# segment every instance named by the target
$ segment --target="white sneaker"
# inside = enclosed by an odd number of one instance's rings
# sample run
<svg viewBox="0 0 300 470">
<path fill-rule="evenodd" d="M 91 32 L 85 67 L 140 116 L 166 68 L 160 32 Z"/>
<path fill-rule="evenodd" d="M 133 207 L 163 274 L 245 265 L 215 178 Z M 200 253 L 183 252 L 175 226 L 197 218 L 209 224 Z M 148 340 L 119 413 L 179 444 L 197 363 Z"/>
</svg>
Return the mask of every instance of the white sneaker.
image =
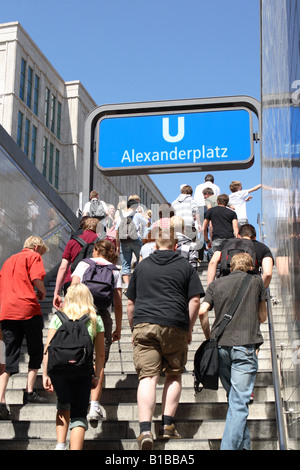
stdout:
<svg viewBox="0 0 300 470">
<path fill-rule="evenodd" d="M 105 419 L 104 417 L 100 406 L 95 407 L 97 408 L 90 408 L 90 410 L 88 416 L 88 420 L 93 421 L 101 421 Z"/>
<path fill-rule="evenodd" d="M 68 445 L 65 443 L 57 443 L 55 449 L 53 450 L 68 450 Z"/>
</svg>

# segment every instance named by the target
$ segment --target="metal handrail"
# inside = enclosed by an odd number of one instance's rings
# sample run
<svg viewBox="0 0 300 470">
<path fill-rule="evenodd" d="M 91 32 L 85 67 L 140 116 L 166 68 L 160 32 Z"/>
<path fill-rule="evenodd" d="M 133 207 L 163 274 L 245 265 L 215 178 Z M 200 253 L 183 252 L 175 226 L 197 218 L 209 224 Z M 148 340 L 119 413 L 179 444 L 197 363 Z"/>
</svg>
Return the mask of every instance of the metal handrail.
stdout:
<svg viewBox="0 0 300 470">
<path fill-rule="evenodd" d="M 279 446 L 279 450 L 287 450 L 287 437 L 285 421 L 283 407 L 283 402 L 280 383 L 281 383 L 280 376 L 279 368 L 277 358 L 276 346 L 275 337 L 273 326 L 273 319 L 270 292 L 267 288 L 267 307 L 269 330 L 270 342 L 271 346 L 271 350 L 272 370 L 274 390 L 275 400 L 275 405 L 276 419 L 278 435 Z"/>
<path fill-rule="evenodd" d="M 271 350 L 272 372 L 274 389 L 276 421 L 277 427 L 279 446 L 280 450 L 288 450 L 287 442 L 287 438 L 286 427 L 285 423 L 283 402 L 281 390 L 281 383 L 280 374 L 277 357 L 275 335 L 273 325 L 273 320 L 271 300 L 270 291 L 267 287 L 267 309 L 269 332 Z M 262 241 L 265 237 L 263 233 L 262 227 L 264 224 L 259 213 L 258 212 L 257 218 L 257 222 L 259 229 L 259 237 Z"/>
<path fill-rule="evenodd" d="M 45 242 L 47 240 L 57 233 L 63 229 L 68 226 L 72 229 L 71 225 L 68 222 L 63 225 L 58 225 L 51 230 L 49 233 L 49 231 L 41 237 Z M 56 228 L 57 227 L 59 228 Z"/>
</svg>

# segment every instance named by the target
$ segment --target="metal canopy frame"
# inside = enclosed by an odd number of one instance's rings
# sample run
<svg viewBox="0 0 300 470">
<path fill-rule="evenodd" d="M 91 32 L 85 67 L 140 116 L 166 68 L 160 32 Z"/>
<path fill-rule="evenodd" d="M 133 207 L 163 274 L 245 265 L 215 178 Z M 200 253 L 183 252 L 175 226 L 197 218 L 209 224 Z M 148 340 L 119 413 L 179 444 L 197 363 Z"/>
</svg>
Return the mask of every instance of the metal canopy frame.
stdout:
<svg viewBox="0 0 300 470">
<path fill-rule="evenodd" d="M 88 199 L 89 193 L 93 188 L 94 170 L 97 142 L 96 129 L 101 119 L 108 116 L 122 117 L 155 114 L 193 112 L 227 110 L 241 108 L 245 108 L 253 113 L 257 116 L 260 128 L 261 116 L 261 106 L 259 101 L 249 96 L 243 95 L 239 96 L 235 96 L 177 100 L 113 104 L 96 107 L 88 116 L 85 123 L 84 138 L 84 154 L 83 177 L 83 197 Z M 203 164 L 198 166 L 188 167 L 179 166 L 176 168 L 154 168 L 150 171 L 143 167 L 133 169 L 129 168 L 118 170 L 114 173 L 110 173 L 108 176 L 120 174 L 124 175 L 135 174 L 172 173 L 186 171 L 198 171 L 209 170 L 209 164 Z M 229 169 L 234 168 L 234 163 L 226 164 L 227 163 L 217 164 L 211 164 L 212 170 Z M 248 165 L 249 168 L 253 163 L 253 158 Z M 244 163 L 243 167 L 247 168 L 247 163 Z M 252 143 L 255 137 L 252 136 Z"/>
</svg>

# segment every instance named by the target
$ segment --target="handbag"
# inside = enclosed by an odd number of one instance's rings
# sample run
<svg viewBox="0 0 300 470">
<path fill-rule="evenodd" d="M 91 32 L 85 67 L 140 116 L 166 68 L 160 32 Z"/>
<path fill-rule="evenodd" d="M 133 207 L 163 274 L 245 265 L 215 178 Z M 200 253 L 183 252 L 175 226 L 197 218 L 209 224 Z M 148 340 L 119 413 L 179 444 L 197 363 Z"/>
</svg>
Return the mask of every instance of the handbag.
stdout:
<svg viewBox="0 0 300 470">
<path fill-rule="evenodd" d="M 194 377 L 194 386 L 195 394 L 205 388 L 205 389 L 218 390 L 219 375 L 218 372 L 218 342 L 226 327 L 231 320 L 251 280 L 251 275 L 247 273 L 243 280 L 240 288 L 232 303 L 230 308 L 223 318 L 216 333 L 215 337 L 204 341 L 197 350 L 194 356 L 194 369 L 193 373 Z M 202 384 L 201 388 L 198 386 Z"/>
</svg>

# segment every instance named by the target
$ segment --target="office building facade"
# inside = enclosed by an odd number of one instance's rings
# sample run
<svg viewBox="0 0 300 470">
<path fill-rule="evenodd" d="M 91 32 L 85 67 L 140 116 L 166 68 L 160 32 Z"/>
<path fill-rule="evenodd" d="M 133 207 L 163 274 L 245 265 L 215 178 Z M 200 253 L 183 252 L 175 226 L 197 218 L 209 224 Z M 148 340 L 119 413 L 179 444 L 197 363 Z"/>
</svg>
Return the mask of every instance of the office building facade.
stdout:
<svg viewBox="0 0 300 470">
<path fill-rule="evenodd" d="M 83 150 L 84 148 L 84 129 L 86 117 L 97 105 L 82 84 L 77 80 L 65 82 L 59 74 L 19 23 L 14 22 L 0 25 L 0 123 L 17 143 L 24 153 L 75 213 L 87 201 L 82 200 Z M 95 166 L 93 186 L 107 203 L 117 205 L 120 196 L 139 195 L 143 204 L 148 207 L 165 201 L 163 196 L 150 178 L 144 174 L 137 177 L 129 176 L 105 177 Z"/>
</svg>

